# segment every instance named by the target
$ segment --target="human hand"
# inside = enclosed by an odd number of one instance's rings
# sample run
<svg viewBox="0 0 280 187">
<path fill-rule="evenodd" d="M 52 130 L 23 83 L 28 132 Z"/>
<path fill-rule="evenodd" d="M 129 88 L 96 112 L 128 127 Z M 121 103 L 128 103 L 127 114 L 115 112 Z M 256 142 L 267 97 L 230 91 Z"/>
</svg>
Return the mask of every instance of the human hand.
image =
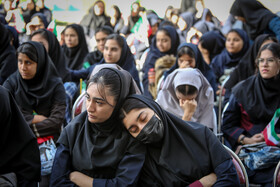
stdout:
<svg viewBox="0 0 280 187">
<path fill-rule="evenodd" d="M 180 106 L 184 111 L 185 112 L 190 113 L 194 113 L 196 109 L 197 105 L 197 101 L 195 99 L 189 100 L 185 100 L 179 99 L 180 105 Z"/>
<path fill-rule="evenodd" d="M 203 177 L 199 180 L 200 182 L 203 186 L 204 187 L 209 187 L 213 186 L 216 181 L 217 181 L 217 177 L 215 173 L 210 173 L 210 174 Z"/>
<path fill-rule="evenodd" d="M 221 91 L 223 93 L 221 93 L 222 95 L 223 96 L 224 96 L 226 91 L 226 89 L 224 88 L 221 90 L 221 86 L 219 84 L 218 89 L 216 92 L 217 95 L 219 95 Z"/>
<path fill-rule="evenodd" d="M 265 141 L 264 137 L 262 133 L 257 133 L 259 134 L 256 134 L 250 138 L 249 137 L 245 137 L 244 140 L 244 144 L 253 144 Z"/>
<path fill-rule="evenodd" d="M 35 124 L 41 122 L 46 119 L 48 118 L 42 115 L 34 115 L 34 117 L 32 121 L 32 124 Z"/>
<path fill-rule="evenodd" d="M 81 187 L 92 187 L 93 180 L 94 179 L 80 172 L 76 171 L 73 171 L 75 172 L 71 172 L 69 175 L 69 177 L 70 181 L 71 181 L 77 185 Z"/>
<path fill-rule="evenodd" d="M 190 120 L 194 113 L 196 109 L 197 105 L 197 101 L 195 99 L 189 100 L 185 100 L 179 99 L 179 102 L 180 106 L 184 111 L 184 115 L 182 119 L 188 121 Z"/>
</svg>

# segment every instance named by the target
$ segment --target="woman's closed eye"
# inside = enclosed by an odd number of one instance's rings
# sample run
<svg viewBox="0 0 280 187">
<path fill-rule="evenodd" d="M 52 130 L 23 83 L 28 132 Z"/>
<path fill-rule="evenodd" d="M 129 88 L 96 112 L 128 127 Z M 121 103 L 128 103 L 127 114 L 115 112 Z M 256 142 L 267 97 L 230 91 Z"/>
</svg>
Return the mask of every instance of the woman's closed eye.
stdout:
<svg viewBox="0 0 280 187">
<path fill-rule="evenodd" d="M 137 133 L 139 130 L 139 128 L 135 125 L 131 125 L 128 130 L 130 133 Z"/>
</svg>

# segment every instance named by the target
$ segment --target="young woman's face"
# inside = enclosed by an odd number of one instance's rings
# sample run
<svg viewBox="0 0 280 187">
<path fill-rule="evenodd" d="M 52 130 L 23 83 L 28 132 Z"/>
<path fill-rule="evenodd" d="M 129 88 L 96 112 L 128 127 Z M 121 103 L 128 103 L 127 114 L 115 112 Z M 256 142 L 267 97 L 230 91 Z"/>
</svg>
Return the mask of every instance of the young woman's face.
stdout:
<svg viewBox="0 0 280 187">
<path fill-rule="evenodd" d="M 183 68 L 195 68 L 196 65 L 195 58 L 193 58 L 187 54 L 183 54 L 182 56 L 178 58 L 178 65 L 180 69 Z"/>
<path fill-rule="evenodd" d="M 105 90 L 106 100 L 101 96 L 99 91 L 98 88 L 98 84 L 94 83 L 92 83 L 88 88 L 86 92 L 86 104 L 88 116 L 88 120 L 92 123 L 101 123 L 106 121 L 111 116 L 114 109 L 116 103 L 114 97 L 109 94 L 109 92 L 108 88 L 105 87 L 104 90 Z"/>
<path fill-rule="evenodd" d="M 77 46 L 79 42 L 78 34 L 77 33 L 73 28 L 70 27 L 66 29 L 64 35 L 65 43 L 68 48 L 72 48 Z"/>
<path fill-rule="evenodd" d="M 228 52 L 234 54 L 240 52 L 242 50 L 244 43 L 241 37 L 235 32 L 229 32 L 227 36 L 225 45 Z"/>
<path fill-rule="evenodd" d="M 154 115 L 154 111 L 151 109 L 147 107 L 147 108 L 138 109 L 134 109 L 127 113 L 124 119 L 123 118 L 123 123 L 125 127 L 133 137 L 137 137 L 137 136 L 146 125 L 153 116 Z"/>
<path fill-rule="evenodd" d="M 103 53 L 104 52 L 105 40 L 108 35 L 103 32 L 97 32 L 95 35 L 95 37 L 97 45 L 97 49 L 101 52 Z"/>
<path fill-rule="evenodd" d="M 104 51 L 103 55 L 106 62 L 112 64 L 114 64 L 118 62 L 121 56 L 122 49 L 119 45 L 117 41 L 112 39 L 110 39 L 105 42 Z"/>
<path fill-rule="evenodd" d="M 280 66 L 280 59 L 273 56 L 273 53 L 269 50 L 267 49 L 262 51 L 258 60 L 259 71 L 262 78 L 267 79 L 274 77 L 278 74 L 279 74 Z"/>
<path fill-rule="evenodd" d="M 166 35 L 164 31 L 158 31 L 156 35 L 156 45 L 160 52 L 164 52 L 162 53 L 169 51 L 171 48 L 171 38 L 167 35 Z"/>
<path fill-rule="evenodd" d="M 37 69 L 37 63 L 29 58 L 26 54 L 20 53 L 18 55 L 18 69 L 21 76 L 23 80 L 29 80 L 35 77 Z"/>
<path fill-rule="evenodd" d="M 43 44 L 47 52 L 49 51 L 49 45 L 48 41 L 44 38 L 43 38 L 41 34 L 38 34 L 34 35 L 31 39 L 31 41 L 35 41 L 40 43 Z"/>
</svg>

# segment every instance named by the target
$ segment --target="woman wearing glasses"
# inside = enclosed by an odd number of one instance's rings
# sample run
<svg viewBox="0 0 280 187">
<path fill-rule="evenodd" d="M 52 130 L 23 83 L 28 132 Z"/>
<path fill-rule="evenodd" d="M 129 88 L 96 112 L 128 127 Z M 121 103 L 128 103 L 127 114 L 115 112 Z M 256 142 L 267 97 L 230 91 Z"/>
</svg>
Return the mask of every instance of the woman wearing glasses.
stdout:
<svg viewBox="0 0 280 187">
<path fill-rule="evenodd" d="M 256 62 L 258 67 L 258 73 L 241 82 L 234 87 L 227 106 L 224 112 L 222 130 L 225 136 L 234 151 L 239 144 L 252 144 L 265 141 L 262 132 L 271 120 L 275 112 L 280 106 L 280 78 L 279 74 L 280 66 L 280 44 L 276 43 L 271 43 L 263 46 L 258 53 Z M 267 184 L 271 183 L 274 170 L 276 165 L 275 166 L 257 171 L 248 170 L 248 173 L 250 182 L 261 184 Z M 280 130 L 279 126 L 280 120 L 275 124 L 275 131 L 279 134 Z"/>
</svg>

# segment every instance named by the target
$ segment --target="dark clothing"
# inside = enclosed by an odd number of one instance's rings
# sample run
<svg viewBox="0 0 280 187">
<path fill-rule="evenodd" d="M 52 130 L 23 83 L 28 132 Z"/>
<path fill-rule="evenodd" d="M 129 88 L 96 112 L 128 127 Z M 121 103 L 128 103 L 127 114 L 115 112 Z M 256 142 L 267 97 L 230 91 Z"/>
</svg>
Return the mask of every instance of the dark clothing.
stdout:
<svg viewBox="0 0 280 187">
<path fill-rule="evenodd" d="M 8 30 L 10 33 L 10 39 L 12 36 L 13 40 L 13 45 L 16 50 L 18 48 L 20 44 L 19 43 L 19 35 L 17 31 L 14 27 L 7 25 L 4 26 L 8 29 Z"/>
<path fill-rule="evenodd" d="M 66 82 L 70 80 L 70 71 L 67 67 L 65 56 L 65 55 L 59 43 L 55 34 L 50 31 L 46 29 L 45 30 L 47 34 L 49 49 L 48 53 L 55 66 L 58 73 L 61 78 L 62 78 L 63 82 Z"/>
<path fill-rule="evenodd" d="M 88 53 L 88 48 L 83 29 L 80 25 L 76 24 L 70 24 L 72 25 L 68 25 L 64 30 L 64 31 L 69 28 L 71 28 L 75 30 L 78 36 L 78 40 L 79 42 L 77 46 L 70 48 L 69 48 L 64 44 L 62 47 L 64 51 L 66 58 L 66 63 L 67 67 L 73 70 L 77 70 L 81 69 L 83 65 L 84 59 Z"/>
<path fill-rule="evenodd" d="M 99 16 L 96 15 L 94 11 L 94 4 L 89 10 L 88 14 L 85 15 L 82 19 L 80 23 L 81 26 L 84 27 L 84 30 L 87 35 L 91 37 L 92 36 L 95 34 L 96 29 L 106 25 L 109 26 L 111 26 L 110 21 L 110 17 L 106 16 L 105 13 Z"/>
<path fill-rule="evenodd" d="M 26 120 L 34 132 L 37 137 L 52 136 L 58 136 L 60 132 L 64 117 L 66 104 L 65 97 L 65 92 L 64 87 L 61 80 L 58 76 L 56 70 L 43 45 L 37 42 L 25 42 L 32 45 L 36 50 L 38 55 L 37 68 L 34 78 L 28 80 L 22 79 L 21 75 L 18 70 L 13 74 L 5 81 L 4 85 L 12 94 L 15 98 L 17 103 L 23 114 Z M 34 112 L 40 115 L 44 115 L 48 118 L 39 123 L 31 124 L 34 117 Z"/>
<path fill-rule="evenodd" d="M 122 46 L 121 56 L 120 58 L 115 64 L 119 65 L 120 67 L 129 72 L 135 81 L 138 87 L 141 88 L 140 86 L 140 82 L 139 78 L 138 71 L 136 68 L 136 65 L 134 57 L 125 39 L 126 38 L 123 38 L 124 42 L 124 46 Z M 90 75 L 90 74 L 96 65 L 100 64 L 104 64 L 107 63 L 103 57 L 101 61 L 90 66 L 89 68 L 85 69 L 78 70 L 72 71 L 71 72 L 72 81 L 78 82 L 80 78 L 84 79 L 84 80 L 88 78 Z"/>
<path fill-rule="evenodd" d="M 53 168 L 62 169 L 62 171 L 53 172 L 51 178 L 51 185 L 65 186 L 69 185 L 69 171 L 78 171 L 95 179 L 93 183 L 100 184 L 110 184 L 118 186 L 135 185 L 144 162 L 145 148 L 140 142 L 133 139 L 124 128 L 118 117 L 119 110 L 125 98 L 130 94 L 137 93 L 133 83 L 132 78 L 128 73 L 124 74 L 120 70 L 104 67 L 119 75 L 121 85 L 120 94 L 118 98 L 112 114 L 107 120 L 101 123 L 91 123 L 88 119 L 87 111 L 83 112 L 68 124 L 64 129 L 58 141 L 59 145 L 64 145 L 59 147 L 56 158 L 60 160 L 55 160 Z M 60 155 L 65 158 L 66 159 L 60 158 Z"/>
<path fill-rule="evenodd" d="M 240 36 L 243 41 L 243 46 L 241 50 L 237 53 L 229 53 L 226 48 L 218 55 L 212 60 L 211 65 L 210 65 L 214 72 L 216 76 L 218 83 L 219 78 L 223 75 L 224 75 L 224 71 L 227 69 L 233 68 L 233 67 L 237 66 L 240 60 L 245 54 L 247 51 L 249 47 L 249 39 L 247 34 L 244 30 L 238 29 L 233 29 L 229 32 L 235 32 Z"/>
<path fill-rule="evenodd" d="M 105 174 L 105 169 L 106 169 L 109 175 L 109 170 L 112 170 L 117 174 L 113 176 L 108 176 L 95 173 L 92 177 L 94 178 L 93 182 L 93 186 L 117 186 L 122 185 L 126 186 L 131 185 L 136 185 L 138 179 L 140 174 L 140 168 L 142 168 L 144 160 L 144 154 L 126 154 L 121 160 L 117 168 L 102 168 Z M 51 186 L 77 186 L 69 180 L 69 175 L 72 171 L 76 171 L 71 162 L 71 156 L 69 148 L 60 143 L 57 148 L 54 164 L 52 171 L 52 177 L 50 182 Z"/>
<path fill-rule="evenodd" d="M 234 16 L 240 16 L 246 19 L 246 23 L 249 27 L 250 33 L 250 37 L 253 41 L 258 35 L 266 33 L 264 32 L 270 29 L 268 27 L 269 22 L 277 15 L 274 14 L 260 3 L 259 1 L 255 0 L 235 0 L 230 10 L 230 13 Z"/>
<path fill-rule="evenodd" d="M 225 38 L 220 32 L 214 31 L 209 31 L 202 35 L 202 36 L 199 41 L 202 45 L 202 47 L 208 50 L 210 58 L 210 64 L 212 60 L 216 55 L 220 54 L 225 47 Z"/>
<path fill-rule="evenodd" d="M 40 12 L 44 14 L 48 23 L 50 23 L 52 20 L 52 14 L 51 10 L 44 6 L 43 8 L 39 10 Z"/>
<path fill-rule="evenodd" d="M 13 172 L 16 174 L 19 186 L 30 186 L 40 180 L 40 174 L 41 168 L 40 159 L 40 155 L 36 139 L 22 115 L 14 99 L 8 90 L 0 86 L 0 119 L 1 123 L 0 140 L 0 174 L 3 174 Z"/>
<path fill-rule="evenodd" d="M 84 63 L 89 63 L 89 65 L 91 65 L 95 64 L 99 62 L 103 59 L 103 53 L 98 50 L 96 50 L 87 54 L 84 60 Z"/>
<path fill-rule="evenodd" d="M 225 137 L 229 142 L 234 150 L 238 144 L 237 143 L 238 137 L 242 134 L 248 137 L 251 137 L 256 134 L 262 132 L 267 125 L 271 120 L 275 112 L 280 106 L 280 86 L 279 88 L 280 81 L 280 77 L 279 73 L 275 77 L 268 79 L 263 79 L 259 73 L 239 83 L 233 88 L 232 94 L 229 100 L 229 103 L 223 114 L 223 121 L 222 130 Z M 275 166 L 266 169 L 253 171 L 248 171 L 249 178 L 251 182 L 256 183 L 271 183 Z M 275 124 L 275 129 L 276 133 L 280 133 L 280 127 L 279 129 L 280 120 Z"/>
<path fill-rule="evenodd" d="M 162 138 L 155 142 L 147 143 L 147 153 L 140 180 L 140 184 L 143 186 L 186 186 L 213 172 L 217 175 L 217 180 L 214 186 L 226 185 L 231 186 L 239 186 L 239 179 L 230 156 L 216 137 L 208 128 L 200 124 L 192 122 L 186 122 L 169 113 L 164 110 L 154 101 L 140 95 L 134 95 L 127 97 L 139 100 L 153 110 L 162 122 L 164 130 Z"/>
<path fill-rule="evenodd" d="M 16 51 L 14 47 L 10 45 L 10 41 L 9 32 L 5 27 L 4 25 L 0 23 L 0 36 L 1 34 L 0 43 L 0 84 L 1 86 L 8 77 L 9 76 L 17 70 L 17 66 Z"/>
<path fill-rule="evenodd" d="M 176 56 L 177 47 L 179 46 L 180 42 L 178 34 L 175 28 L 171 26 L 164 26 L 160 28 L 168 32 L 171 38 L 171 48 L 169 51 L 162 53 L 164 52 L 160 52 L 156 45 L 156 37 L 154 37 L 152 44 L 148 53 L 142 70 L 144 74 L 143 76 L 143 80 L 142 80 L 144 91 L 144 95 L 150 98 L 152 98 L 152 96 L 149 92 L 148 86 L 148 73 L 150 68 L 154 68 L 156 60 L 161 57 L 165 56 L 166 55 L 172 55 Z"/>
<path fill-rule="evenodd" d="M 30 22 L 31 21 L 31 17 L 36 13 L 37 13 L 36 8 L 35 10 L 35 6 L 33 10 L 27 10 L 29 9 L 23 10 L 21 7 L 22 11 L 22 15 L 23 19 L 26 24 Z"/>
<path fill-rule="evenodd" d="M 130 34 L 132 29 L 133 29 L 134 26 L 140 18 L 139 14 L 138 16 L 134 16 L 134 17 L 130 15 L 128 18 L 128 23 L 127 27 L 125 24 L 120 31 L 120 33 L 125 34 L 123 35 L 127 35 Z"/>
</svg>

